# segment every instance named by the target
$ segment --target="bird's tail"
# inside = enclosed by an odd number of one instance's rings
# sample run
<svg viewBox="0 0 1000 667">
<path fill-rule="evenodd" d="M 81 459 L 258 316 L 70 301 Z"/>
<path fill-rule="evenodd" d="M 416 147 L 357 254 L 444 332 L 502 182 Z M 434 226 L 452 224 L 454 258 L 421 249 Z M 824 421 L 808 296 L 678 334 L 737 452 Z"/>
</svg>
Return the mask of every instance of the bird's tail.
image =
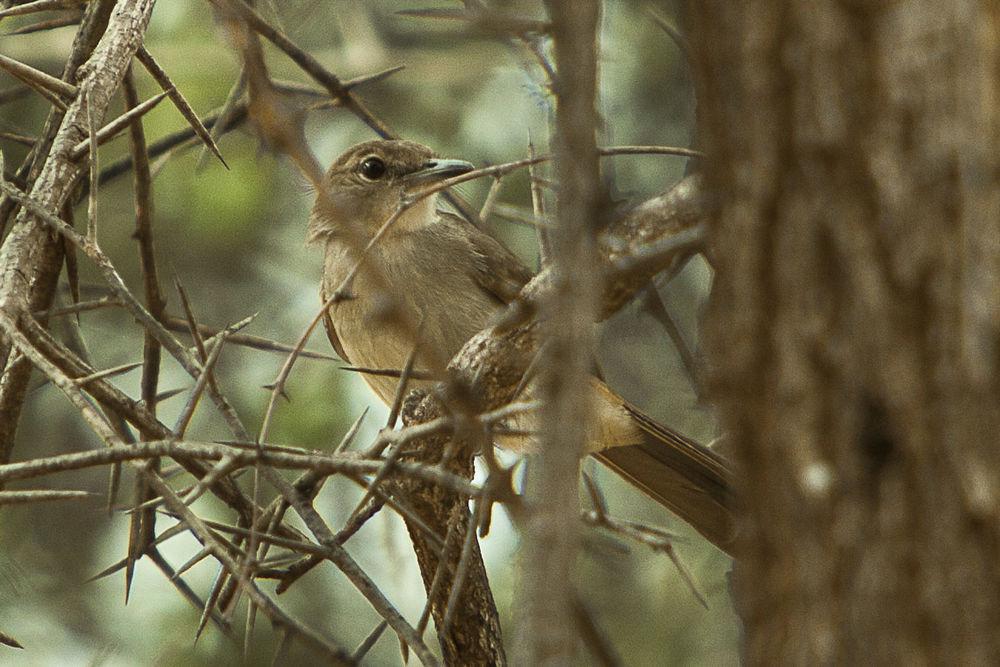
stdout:
<svg viewBox="0 0 1000 667">
<path fill-rule="evenodd" d="M 610 448 L 594 453 L 595 457 L 685 521 L 721 550 L 731 555 L 734 534 L 732 474 L 726 461 L 712 450 L 658 423 L 634 407 L 626 403 L 624 409 L 643 433 L 641 444 Z"/>
</svg>

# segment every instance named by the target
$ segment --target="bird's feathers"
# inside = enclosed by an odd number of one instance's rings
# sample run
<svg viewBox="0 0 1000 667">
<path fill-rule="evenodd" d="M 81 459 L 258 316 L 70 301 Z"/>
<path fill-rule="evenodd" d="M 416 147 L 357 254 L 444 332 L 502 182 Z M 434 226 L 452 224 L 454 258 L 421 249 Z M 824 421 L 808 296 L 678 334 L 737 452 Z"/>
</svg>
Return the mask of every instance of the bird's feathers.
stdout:
<svg viewBox="0 0 1000 667">
<path fill-rule="evenodd" d="M 416 367 L 438 373 L 469 338 L 488 325 L 498 311 L 515 300 L 533 275 L 514 255 L 491 235 L 456 216 L 434 210 L 432 200 L 426 200 L 380 239 L 358 265 L 358 248 L 351 247 L 337 234 L 326 234 L 326 261 L 320 295 L 324 302 L 356 266 L 357 271 L 349 288 L 353 298 L 329 307 L 322 318 L 332 345 L 343 361 L 360 366 L 401 370 L 419 342 Z M 731 473 L 725 461 L 713 451 L 660 424 L 623 400 L 600 380 L 593 377 L 594 422 L 587 445 L 590 452 L 689 523 L 721 549 L 729 551 L 733 535 Z M 383 401 L 391 402 L 398 379 L 391 376 L 365 375 L 365 379 Z M 374 142 L 357 148 L 331 168 L 331 176 L 350 167 L 352 158 L 382 148 L 409 151 L 409 145 L 383 147 Z M 349 209 L 373 217 L 362 225 L 376 230 L 389 214 L 390 207 L 373 208 L 359 203 Z M 323 229 L 335 229 L 337 220 L 318 206 L 313 220 L 323 219 Z M 532 431 L 538 416 L 525 416 Z"/>
</svg>

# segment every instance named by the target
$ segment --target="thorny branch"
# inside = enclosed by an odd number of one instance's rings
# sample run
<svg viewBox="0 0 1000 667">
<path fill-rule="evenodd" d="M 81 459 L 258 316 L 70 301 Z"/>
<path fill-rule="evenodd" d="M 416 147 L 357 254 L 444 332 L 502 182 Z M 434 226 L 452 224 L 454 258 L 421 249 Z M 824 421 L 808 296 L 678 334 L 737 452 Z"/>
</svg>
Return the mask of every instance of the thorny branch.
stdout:
<svg viewBox="0 0 1000 667">
<path fill-rule="evenodd" d="M 565 135 L 556 149 L 557 169 L 565 191 L 552 262 L 528 285 L 501 325 L 480 332 L 450 363 L 442 358 L 434 368 L 402 370 L 403 376 L 444 378 L 447 392 L 399 394 L 403 428 L 384 432 L 361 453 L 323 453 L 267 443 L 268 430 L 283 386 L 313 327 L 293 347 L 235 332 L 242 324 L 219 331 L 197 324 L 189 310 L 187 321 L 167 315 L 158 279 L 153 239 L 150 160 L 198 138 L 222 159 L 213 138 L 253 117 L 259 132 L 294 159 L 315 185 L 322 185 L 318 163 L 301 140 L 268 125 L 267 116 L 286 109 L 290 96 L 318 94 L 315 89 L 270 80 L 256 36 L 266 38 L 320 85 L 328 103 L 358 116 L 382 137 L 393 133 L 351 92 L 356 85 L 380 79 L 398 69 L 343 82 L 242 1 L 210 0 L 230 22 L 239 21 L 248 31 L 234 33 L 245 60 L 246 97 L 235 96 L 223 114 L 200 118 L 141 42 L 154 0 L 89 2 L 63 79 L 47 78 L 6 58 L 2 63 L 55 105 L 42 136 L 30 139 L 33 152 L 11 182 L 0 182 L 0 224 L 18 211 L 0 250 L 0 338 L 7 349 L 0 385 L 0 484 L 97 466 L 133 465 L 138 472 L 132 540 L 126 558 L 102 574 L 130 568 L 141 557 L 148 556 L 209 619 L 229 632 L 228 620 L 241 594 L 250 600 L 247 638 L 255 611 L 264 613 L 289 641 L 297 639 L 336 663 L 359 661 L 388 625 L 425 665 L 437 662 L 422 638 L 428 617 L 434 617 L 445 661 L 505 662 L 498 618 L 474 531 L 488 531 L 492 504 L 503 502 L 516 518 L 537 521 L 543 504 L 536 498 L 523 502 L 514 491 L 512 476 L 491 454 L 489 433 L 511 414 L 533 407 L 514 402 L 538 350 L 536 313 L 566 307 L 587 321 L 612 314 L 658 273 L 700 249 L 705 205 L 697 179 L 689 179 L 598 232 L 598 224 L 580 227 L 601 267 L 602 291 L 584 288 L 575 306 L 559 276 L 567 241 L 566 219 L 597 220 L 601 201 L 581 202 L 582 210 L 565 209 L 574 192 L 599 192 L 596 167 L 598 155 L 657 154 L 697 157 L 695 150 L 655 146 L 598 147 Z M 287 615 L 256 583 L 257 578 L 278 577 L 285 588 L 322 560 L 330 560 L 351 579 L 384 620 L 354 654 Z M 409 528 L 428 593 L 427 608 L 415 628 L 406 621 L 341 546 L 384 505 L 401 513 Z M 44 331 L 47 318 L 111 305 L 127 309 L 142 326 L 144 344 L 140 401 L 107 382 L 109 377 L 127 368 L 96 370 Z M 35 367 L 62 390 L 105 446 L 101 449 L 8 463 L 29 369 Z M 96 233 L 77 233 L 64 211 L 77 193 L 87 192 L 94 213 L 100 185 L 129 170 L 134 173 L 136 225 L 144 305 L 131 291 L 97 243 Z M 290 353 L 272 390 L 259 437 L 252 439 L 211 375 L 226 340 Z M 559 43 L 576 44 L 581 36 L 565 32 L 570 16 L 554 1 L 552 24 L 492 14 L 473 2 L 476 25 L 519 37 L 533 52 L 551 81 L 556 74 L 539 44 L 543 35 L 555 36 L 557 59 L 566 79 L 575 71 L 582 77 L 578 92 L 559 90 L 568 113 L 585 112 L 587 62 L 569 66 Z M 63 244 L 53 244 L 54 232 L 98 266 L 112 296 L 53 310 L 50 301 L 62 260 Z M 341 531 L 333 533 L 311 503 L 324 479 L 339 473 L 367 488 L 366 502 Z M 156 416 L 161 349 L 173 356 L 196 382 L 176 428 L 167 428 Z M 383 229 L 421 199 L 473 178 L 495 178 L 483 215 L 493 210 L 503 177 L 552 158 L 532 153 L 529 158 L 456 176 L 402 203 Z M 208 394 L 229 425 L 234 441 L 225 445 L 181 438 L 203 391 Z M 139 116 L 168 95 L 191 127 L 148 145 Z M 83 179 L 102 142 L 127 127 L 130 134 L 130 158 Z M 208 555 L 222 567 L 207 601 L 199 600 L 179 576 Z M 156 546 L 182 532 L 191 532 L 204 548 L 176 571 L 160 555 Z M 587 521 L 671 552 L 667 538 L 594 511 Z M 190 506 L 208 491 L 236 510 L 237 525 L 205 521 Z M 130 70 L 134 55 L 165 92 L 140 104 Z M 80 497 L 80 491 L 0 491 L 0 504 Z M 153 464 L 163 456 L 180 463 L 197 481 L 179 492 Z M 574 594 L 560 597 L 591 638 L 600 634 Z M 128 112 L 96 130 L 120 84 Z M 470 483 L 472 453 L 483 451 L 490 474 L 481 487 Z M 278 490 L 280 496 L 266 507 L 259 506 L 257 474 Z M 248 468 L 256 472 L 253 498 L 247 498 L 233 480 Z M 290 508 L 304 520 L 313 541 L 283 522 Z M 153 518 L 163 508 L 179 523 L 156 534 Z M 560 132 L 595 126 L 592 118 L 561 121 Z M 186 348 L 170 331 L 191 330 L 197 350 Z M 278 469 L 303 471 L 295 484 L 283 479 Z M 380 237 L 358 244 L 358 262 Z M 584 40 L 583 61 L 595 57 L 593 42 Z M 571 448 L 557 448 L 570 463 L 579 457 Z M 348 282 L 330 300 L 350 297 Z M 546 435 L 555 441 L 573 437 L 562 431 Z M 141 441 L 135 443 L 126 423 L 138 429 Z M 560 390 L 552 390 L 550 404 L 560 405 Z M 69 269 L 71 290 L 78 293 L 74 269 Z M 479 216 L 456 200 L 471 221 Z M 16 641 L 0 633 L 0 642 L 16 647 Z M 577 484 L 559 471 L 567 490 Z M 550 378 L 551 387 L 565 386 L 565 379 Z M 268 558 L 271 547 L 284 552 Z"/>
</svg>

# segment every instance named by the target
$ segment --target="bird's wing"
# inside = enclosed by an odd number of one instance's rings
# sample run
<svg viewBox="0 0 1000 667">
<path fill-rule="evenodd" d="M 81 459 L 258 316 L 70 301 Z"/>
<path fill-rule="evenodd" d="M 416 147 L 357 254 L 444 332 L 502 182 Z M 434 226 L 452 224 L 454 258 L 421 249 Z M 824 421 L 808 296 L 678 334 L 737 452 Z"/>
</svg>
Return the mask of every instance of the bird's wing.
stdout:
<svg viewBox="0 0 1000 667">
<path fill-rule="evenodd" d="M 511 303 L 518 295 L 522 289 L 533 276 L 532 272 L 522 264 L 518 258 L 500 242 L 484 231 L 447 212 L 439 211 L 439 215 L 463 231 L 474 259 L 474 278 L 480 287 L 504 305 Z"/>
<path fill-rule="evenodd" d="M 732 491 L 727 488 L 720 493 L 719 480 L 712 480 L 706 485 L 692 480 L 685 474 L 701 461 L 684 460 L 689 453 L 675 449 L 652 437 L 642 444 L 611 448 L 592 454 L 600 461 L 609 467 L 634 486 L 692 526 L 703 536 L 725 553 L 732 555 L 736 537 Z M 725 479 L 724 483 L 731 484 L 731 479 Z M 719 495 L 729 500 L 720 501 Z"/>
<path fill-rule="evenodd" d="M 346 364 L 352 364 L 347 356 L 343 346 L 338 337 L 334 324 L 330 315 L 329 308 L 325 308 L 323 314 L 323 322 L 328 338 L 337 354 Z M 325 281 L 322 282 L 320 288 L 321 303 L 325 304 L 329 298 L 326 292 L 325 285 Z"/>
<path fill-rule="evenodd" d="M 623 400 L 618 398 L 632 423 L 642 432 L 641 443 L 634 445 L 611 448 L 595 453 L 595 457 L 610 467 L 639 489 L 683 519 L 723 551 L 731 555 L 735 538 L 733 474 L 727 461 L 711 449 L 657 422 Z"/>
<path fill-rule="evenodd" d="M 659 424 L 625 401 L 601 382 L 602 393 L 609 404 L 621 407 L 626 429 L 638 431 L 637 444 L 610 447 L 594 454 L 597 458 L 696 528 L 699 532 L 725 552 L 731 553 L 734 536 L 732 474 L 725 460 L 711 450 L 665 426 Z M 450 214 L 439 212 L 452 226 L 463 231 L 475 258 L 475 280 L 479 286 L 503 304 L 512 303 L 533 274 L 501 243 L 485 232 Z"/>
</svg>

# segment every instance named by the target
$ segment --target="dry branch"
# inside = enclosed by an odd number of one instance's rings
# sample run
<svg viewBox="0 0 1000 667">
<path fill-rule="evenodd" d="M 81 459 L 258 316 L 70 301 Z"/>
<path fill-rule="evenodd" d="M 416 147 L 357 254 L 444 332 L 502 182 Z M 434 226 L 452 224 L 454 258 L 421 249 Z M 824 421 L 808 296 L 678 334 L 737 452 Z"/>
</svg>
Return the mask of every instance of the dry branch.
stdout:
<svg viewBox="0 0 1000 667">
<path fill-rule="evenodd" d="M 548 4 L 556 64 L 556 132 L 555 173 L 559 184 L 555 225 L 549 235 L 553 290 L 540 302 L 544 318 L 539 387 L 544 398 L 539 454 L 529 471 L 526 496 L 531 508 L 522 527 L 524 542 L 519 590 L 518 660 L 525 664 L 572 664 L 577 653 L 578 634 L 574 611 L 575 589 L 572 575 L 579 541 L 578 524 L 579 463 L 583 454 L 589 413 L 588 394 L 591 365 L 591 322 L 595 319 L 603 275 L 580 268 L 595 266 L 598 232 L 605 226 L 608 202 L 600 175 L 596 130 L 599 124 L 596 110 L 599 1 L 549 0 Z"/>
<path fill-rule="evenodd" d="M 26 25 L 6 33 L 7 36 L 22 35 L 75 25 L 79 24 L 83 16 L 82 12 L 78 11 L 69 13 L 60 17 L 40 21 Z"/>
<path fill-rule="evenodd" d="M 107 31 L 83 69 L 84 73 L 54 141 L 50 155 L 29 194 L 48 210 L 60 210 L 77 178 L 81 176 L 83 168 L 73 157 L 73 148 L 86 137 L 88 111 L 95 118 L 103 117 L 114 91 L 118 86 L 132 56 L 137 49 L 153 6 L 153 0 L 139 0 L 130 3 L 123 0 L 116 6 Z M 17 312 L 26 310 L 29 286 L 26 277 L 31 275 L 30 265 L 41 245 L 46 229 L 29 212 L 21 212 L 0 251 L 0 309 Z"/>
<path fill-rule="evenodd" d="M 66 258 L 68 271 L 72 266 L 71 255 L 63 252 L 63 242 L 40 231 L 13 254 L 34 252 L 35 258 L 21 256 L 15 263 L 14 271 L 23 271 L 26 266 L 33 270 L 21 276 L 31 284 L 30 295 L 25 297 L 34 311 L 51 308 L 60 269 Z M 22 356 L 11 352 L 11 347 L 0 338 L 0 366 L 3 370 L 0 380 L 0 462 L 9 460 L 31 370 L 31 364 Z M 69 133 L 62 107 L 55 106 L 50 112 L 40 137 L 14 176 L 23 182 L 34 183 L 53 162 L 48 159 L 57 140 L 64 151 L 82 135 L 82 122 L 87 116 L 80 109 L 76 109 L 77 129 L 75 133 Z M 113 0 L 94 0 L 88 6 L 62 75 L 63 81 L 76 81 L 79 68 L 94 51 L 105 32 L 114 4 Z M 10 219 L 16 212 L 18 205 L 12 198 L 0 196 L 0 238 L 4 237 Z M 14 233 L 7 233 L 0 256 L 0 275 L 11 262 L 6 253 L 15 237 Z M 68 189 L 73 186 L 50 169 L 45 177 L 60 183 L 61 188 Z M 0 310 L 5 307 L 0 298 Z"/>
<path fill-rule="evenodd" d="M 444 555 L 433 549 L 424 535 L 407 523 L 429 600 L 428 604 L 436 625 L 445 663 L 449 665 L 470 664 L 506 665 L 498 615 L 477 541 L 464 538 L 476 530 L 467 507 L 466 499 L 447 488 L 423 483 L 410 475 L 398 479 L 390 486 L 394 492 L 407 498 L 418 514 L 437 534 L 457 537 L 445 540 Z M 468 440 L 454 442 L 446 435 L 431 435 L 411 442 L 400 448 L 400 460 L 394 465 L 401 466 L 414 461 L 435 465 L 442 461 L 450 473 L 460 478 L 472 478 L 472 445 Z M 422 393 L 412 391 L 403 410 L 403 421 L 409 428 L 432 423 L 446 413 L 441 403 L 428 397 L 423 400 L 416 400 Z M 463 554 L 463 542 L 471 552 L 465 558 L 466 582 L 460 596 L 450 602 Z M 453 609 L 451 623 L 445 624 L 445 616 L 450 605 Z M 444 568 L 444 575 L 437 575 L 439 568 Z M 454 455 L 446 456 L 450 449 Z"/>
<path fill-rule="evenodd" d="M 86 491 L 72 490 L 26 490 L 24 491 L 0 491 L 0 506 L 16 504 L 25 504 L 39 502 L 58 500 L 76 500 L 88 498 L 94 496 L 94 494 Z"/>
<path fill-rule="evenodd" d="M 75 91 L 76 95 L 65 114 L 53 141 L 49 156 L 32 186 L 30 195 L 48 210 L 60 210 L 85 167 L 72 158 L 72 150 L 86 135 L 88 112 L 97 119 L 103 116 L 133 53 L 137 49 L 153 6 L 153 0 L 139 0 L 135 2 L 120 2 L 116 7 L 107 29 L 84 68 Z M 49 232 L 30 212 L 21 211 L 0 250 L 0 309 L 15 319 L 30 310 L 30 277 L 35 275 L 35 266 L 45 248 Z M 5 427 L 11 437 L 0 438 L 0 461 L 9 460 L 13 432 L 19 412 L 20 401 L 5 402 L 3 394 L 8 391 L 23 398 L 23 387 L 19 392 L 20 376 L 8 376 L 9 365 L 18 361 L 16 354 L 8 363 L 0 388 L 0 406 L 12 405 L 8 414 L 0 413 L 0 422 L 11 418 L 14 423 Z"/>
<path fill-rule="evenodd" d="M 325 655 L 332 662 L 350 664 L 350 655 L 344 649 L 290 617 L 267 596 L 261 592 L 252 578 L 247 576 L 244 569 L 240 567 L 204 522 L 186 506 L 179 496 L 163 481 L 154 476 L 150 478 L 152 488 L 165 498 L 167 506 L 174 512 L 178 514 L 197 537 L 208 548 L 229 574 L 237 580 L 254 605 L 263 610 L 273 623 L 291 633 L 315 650 Z"/>
<path fill-rule="evenodd" d="M 75 8 L 85 4 L 85 0 L 32 0 L 6 9 L 0 10 L 0 19 L 15 16 L 25 15 L 45 11 Z"/>
</svg>

